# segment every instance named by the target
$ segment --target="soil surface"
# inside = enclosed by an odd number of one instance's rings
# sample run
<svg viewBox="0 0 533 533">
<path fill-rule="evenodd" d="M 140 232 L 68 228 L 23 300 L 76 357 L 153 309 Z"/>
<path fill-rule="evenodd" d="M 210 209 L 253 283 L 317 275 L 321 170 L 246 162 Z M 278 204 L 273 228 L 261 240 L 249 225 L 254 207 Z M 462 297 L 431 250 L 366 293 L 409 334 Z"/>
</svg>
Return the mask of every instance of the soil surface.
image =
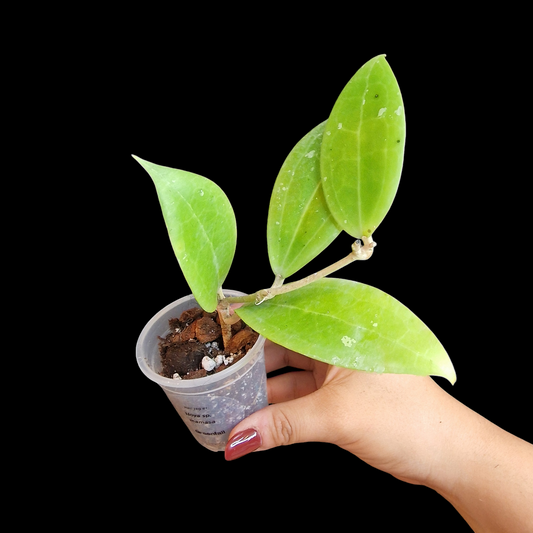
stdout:
<svg viewBox="0 0 533 533">
<path fill-rule="evenodd" d="M 238 361 L 253 347 L 259 335 L 240 320 L 232 326 L 232 337 L 224 350 L 218 313 L 207 313 L 198 307 L 184 311 L 179 318 L 173 318 L 169 320 L 170 333 L 164 338 L 160 337 L 159 349 L 162 363 L 161 375 L 168 378 L 181 379 L 193 379 L 207 376 L 222 371 Z"/>
</svg>

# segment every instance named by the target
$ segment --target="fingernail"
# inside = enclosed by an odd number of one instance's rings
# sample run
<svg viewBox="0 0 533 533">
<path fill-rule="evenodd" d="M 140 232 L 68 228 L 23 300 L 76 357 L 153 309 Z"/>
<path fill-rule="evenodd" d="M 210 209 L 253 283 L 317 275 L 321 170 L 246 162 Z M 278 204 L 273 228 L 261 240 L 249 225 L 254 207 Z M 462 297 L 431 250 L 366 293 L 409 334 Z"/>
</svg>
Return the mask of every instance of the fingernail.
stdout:
<svg viewBox="0 0 533 533">
<path fill-rule="evenodd" d="M 228 462 L 239 458 L 258 449 L 262 443 L 261 435 L 254 429 L 248 429 L 235 434 L 228 442 L 225 449 L 225 458 Z"/>
</svg>

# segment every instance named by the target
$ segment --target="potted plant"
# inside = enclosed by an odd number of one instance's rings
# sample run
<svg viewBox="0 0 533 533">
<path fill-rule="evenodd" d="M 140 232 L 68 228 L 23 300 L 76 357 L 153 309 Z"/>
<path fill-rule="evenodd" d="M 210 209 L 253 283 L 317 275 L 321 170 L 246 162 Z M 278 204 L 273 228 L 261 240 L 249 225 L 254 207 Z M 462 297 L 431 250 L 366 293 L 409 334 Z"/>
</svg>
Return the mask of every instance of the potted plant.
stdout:
<svg viewBox="0 0 533 533">
<path fill-rule="evenodd" d="M 267 404 L 263 348 L 265 338 L 312 358 L 334 365 L 363 371 L 443 376 L 453 384 L 456 378 L 453 366 L 444 348 L 429 328 L 406 307 L 391 296 L 373 287 L 356 282 L 329 276 L 353 261 L 370 259 L 376 245 L 372 235 L 390 209 L 398 187 L 403 163 L 405 140 L 405 112 L 399 85 L 385 57 L 381 55 L 370 60 L 359 69 L 340 94 L 328 118 L 304 136 L 292 150 L 281 167 L 273 188 L 267 220 L 268 255 L 274 276 L 273 285 L 249 295 L 221 289 L 231 265 L 236 247 L 236 219 L 231 205 L 224 192 L 211 180 L 189 172 L 160 166 L 135 157 L 154 180 L 172 246 L 192 294 L 162 310 L 144 329 L 138 344 L 137 357 L 143 371 L 163 387 L 197 439 L 210 449 L 222 451 L 230 430 L 239 420 Z M 169 332 L 168 320 L 194 304 L 217 317 L 225 343 L 232 338 L 232 324 L 240 320 L 261 335 L 253 349 L 235 366 L 243 401 L 227 389 L 222 377 L 227 371 L 229 382 L 231 369 L 194 380 L 163 378 L 158 374 L 158 339 Z M 325 269 L 297 281 L 285 282 L 325 249 L 343 230 L 355 239 L 349 254 Z M 215 405 L 191 403 L 196 387 L 216 388 L 205 395 L 217 398 Z M 199 431 L 200 422 L 219 431 Z M 251 374 L 247 370 L 249 363 L 255 369 Z M 258 386 L 252 385 L 252 373 Z M 228 420 L 221 422 L 227 412 Z"/>
</svg>

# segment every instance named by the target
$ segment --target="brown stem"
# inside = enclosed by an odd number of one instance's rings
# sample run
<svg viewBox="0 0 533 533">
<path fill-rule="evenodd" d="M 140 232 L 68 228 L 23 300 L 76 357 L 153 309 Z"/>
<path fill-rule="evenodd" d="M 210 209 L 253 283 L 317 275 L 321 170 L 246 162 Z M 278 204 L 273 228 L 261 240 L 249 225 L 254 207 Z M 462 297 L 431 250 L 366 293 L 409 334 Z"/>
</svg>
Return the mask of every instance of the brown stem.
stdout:
<svg viewBox="0 0 533 533">
<path fill-rule="evenodd" d="M 217 309 L 218 314 L 221 328 L 222 336 L 224 347 L 226 349 L 230 340 L 231 340 L 232 336 L 231 323 L 227 321 L 224 315 L 225 309 L 218 306 Z M 237 315 L 237 319 L 235 322 L 240 319 Z"/>
</svg>

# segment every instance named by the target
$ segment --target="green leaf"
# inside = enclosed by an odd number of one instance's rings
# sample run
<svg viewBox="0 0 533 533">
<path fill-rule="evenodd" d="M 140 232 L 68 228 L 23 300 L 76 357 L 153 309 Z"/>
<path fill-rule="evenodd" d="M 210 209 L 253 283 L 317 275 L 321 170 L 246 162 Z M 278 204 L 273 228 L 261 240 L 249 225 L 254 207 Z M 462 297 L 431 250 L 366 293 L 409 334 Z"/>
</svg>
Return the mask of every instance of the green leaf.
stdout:
<svg viewBox="0 0 533 533">
<path fill-rule="evenodd" d="M 321 168 L 324 190 L 329 207 L 341 228 L 354 237 L 370 236 L 385 217 L 394 199 L 399 183 L 403 162 L 405 142 L 405 113 L 399 86 L 389 65 L 383 55 L 374 58 L 365 64 L 346 85 L 335 104 L 326 125 L 321 155 Z"/>
<path fill-rule="evenodd" d="M 172 246 L 187 282 L 198 303 L 204 310 L 211 312 L 215 310 L 218 302 L 217 293 L 227 275 L 234 256 L 236 245 L 236 224 L 234 212 L 228 199 L 222 190 L 213 182 L 201 176 L 188 172 L 157 165 L 133 156 L 145 169 L 154 181 Z"/>
<path fill-rule="evenodd" d="M 322 138 L 325 126 L 325 122 L 313 129 L 297 143 L 284 162 L 276 180 L 271 198 L 267 226 L 268 253 L 272 269 L 276 275 L 286 278 L 293 274 L 309 262 L 321 252 L 339 235 L 340 231 L 331 214 L 325 200 L 321 184 L 320 165 L 320 154 Z"/>
<path fill-rule="evenodd" d="M 239 308 L 236 312 L 250 326 L 267 338 L 290 349 L 315 359 L 337 366 L 373 372 L 443 376 L 453 384 L 456 379 L 454 368 L 446 352 L 436 337 L 409 309 L 389 295 L 373 287 L 356 282 L 332 278 L 324 278 L 292 292 L 280 295 L 259 305 L 252 305 Z"/>
</svg>

